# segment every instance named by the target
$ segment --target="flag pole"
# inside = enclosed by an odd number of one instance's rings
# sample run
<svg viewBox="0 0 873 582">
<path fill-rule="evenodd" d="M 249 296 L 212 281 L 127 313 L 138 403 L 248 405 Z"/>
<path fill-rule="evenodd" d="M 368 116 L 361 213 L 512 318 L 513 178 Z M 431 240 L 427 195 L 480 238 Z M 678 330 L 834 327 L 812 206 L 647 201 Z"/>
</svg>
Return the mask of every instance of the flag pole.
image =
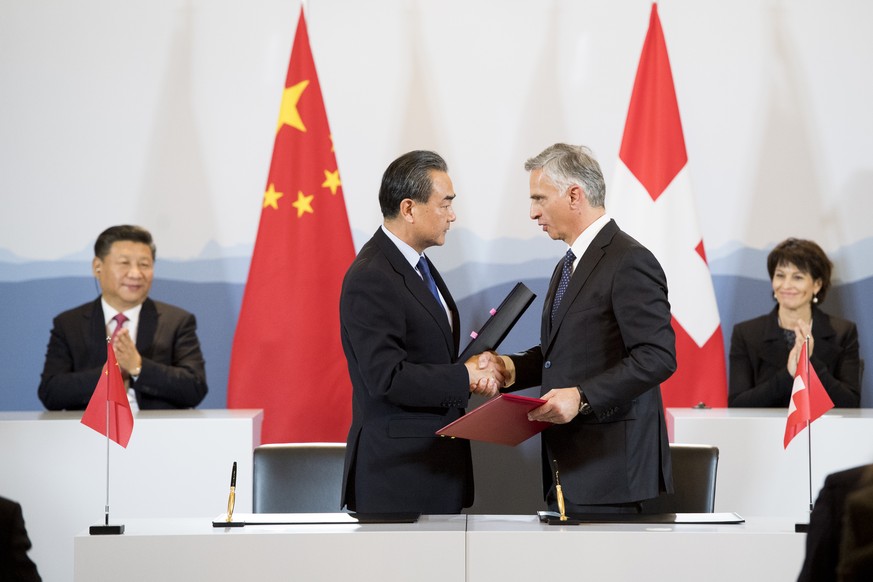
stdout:
<svg viewBox="0 0 873 582">
<path fill-rule="evenodd" d="M 811 421 L 808 417 L 807 421 L 808 439 L 808 463 L 809 485 L 809 513 L 811 514 L 813 507 L 812 470 L 812 450 L 811 443 L 812 439 L 811 428 Z M 805 363 L 807 377 L 810 377 L 809 371 L 810 361 L 810 336 L 806 335 L 806 356 Z"/>
<path fill-rule="evenodd" d="M 110 482 L 110 422 L 111 410 L 110 412 L 111 400 L 110 391 L 107 385 L 105 408 L 106 413 L 105 417 L 106 437 L 106 476 L 104 516 L 104 525 L 90 526 L 89 531 L 90 535 L 116 535 L 124 533 L 124 525 L 110 525 L 109 521 L 110 503 L 109 505 Z M 107 358 L 107 364 L 104 372 L 108 374 L 108 368 L 109 362 Z M 108 347 L 112 337 L 107 337 L 107 345 Z"/>
<path fill-rule="evenodd" d="M 109 392 L 107 389 L 106 412 L 106 480 L 105 503 L 105 514 L 104 525 L 109 526 L 109 513 L 110 471 L 110 440 L 109 436 L 110 426 L 110 407 Z"/>
<path fill-rule="evenodd" d="M 802 533 L 808 532 L 809 526 L 809 522 L 813 508 L 812 470 L 812 450 L 811 443 L 812 439 L 811 428 L 812 425 L 810 415 L 807 415 L 806 422 L 808 449 L 808 495 L 809 493 L 807 523 L 795 523 L 795 532 Z M 806 357 L 804 362 L 798 364 L 805 366 L 806 376 L 809 379 L 809 351 L 810 337 L 808 334 L 805 339 L 806 345 L 805 351 Z"/>
</svg>

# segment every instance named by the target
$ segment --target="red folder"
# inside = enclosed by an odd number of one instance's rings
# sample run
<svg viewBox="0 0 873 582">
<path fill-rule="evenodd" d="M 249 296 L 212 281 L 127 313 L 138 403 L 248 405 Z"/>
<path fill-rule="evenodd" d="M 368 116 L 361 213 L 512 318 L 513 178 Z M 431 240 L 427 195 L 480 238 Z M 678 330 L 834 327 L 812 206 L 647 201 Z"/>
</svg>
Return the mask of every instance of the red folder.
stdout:
<svg viewBox="0 0 873 582">
<path fill-rule="evenodd" d="M 541 399 L 509 394 L 500 394 L 437 431 L 439 436 L 455 437 L 514 446 L 535 435 L 552 425 L 551 423 L 538 421 L 529 421 L 526 414 L 546 402 Z"/>
</svg>

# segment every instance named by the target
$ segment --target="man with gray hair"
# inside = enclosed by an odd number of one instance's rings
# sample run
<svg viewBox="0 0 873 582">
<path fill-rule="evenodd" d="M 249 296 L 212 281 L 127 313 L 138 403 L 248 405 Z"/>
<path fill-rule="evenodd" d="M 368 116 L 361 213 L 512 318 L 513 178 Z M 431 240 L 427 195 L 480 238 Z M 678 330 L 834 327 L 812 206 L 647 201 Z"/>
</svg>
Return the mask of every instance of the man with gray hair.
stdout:
<svg viewBox="0 0 873 582">
<path fill-rule="evenodd" d="M 604 179 L 598 163 L 587 148 L 558 143 L 526 162 L 525 168 L 530 174 L 530 215 L 552 239 L 564 241 L 569 248 L 553 272 L 543 310 L 540 344 L 522 353 L 499 357 L 505 365 L 508 391 L 540 385 L 545 404 L 529 413 L 529 419 L 555 423 L 542 433 L 544 488 L 550 509 L 558 510 L 554 473 L 559 470 L 567 513 L 640 513 L 642 501 L 672 490 L 672 470 L 660 386 L 676 369 L 675 340 L 664 272 L 652 253 L 624 232 L 606 213 Z"/>
</svg>

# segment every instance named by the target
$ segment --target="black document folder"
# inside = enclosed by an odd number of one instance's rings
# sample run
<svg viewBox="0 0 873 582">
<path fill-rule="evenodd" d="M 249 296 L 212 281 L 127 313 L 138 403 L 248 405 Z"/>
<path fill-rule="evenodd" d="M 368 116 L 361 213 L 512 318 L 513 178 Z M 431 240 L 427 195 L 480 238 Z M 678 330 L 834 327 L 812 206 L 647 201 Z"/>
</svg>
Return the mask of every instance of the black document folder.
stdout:
<svg viewBox="0 0 873 582">
<path fill-rule="evenodd" d="M 495 350 L 537 296 L 527 287 L 519 281 L 477 333 L 475 338 L 463 351 L 457 361 L 464 362 L 474 355 L 487 351 Z"/>
</svg>

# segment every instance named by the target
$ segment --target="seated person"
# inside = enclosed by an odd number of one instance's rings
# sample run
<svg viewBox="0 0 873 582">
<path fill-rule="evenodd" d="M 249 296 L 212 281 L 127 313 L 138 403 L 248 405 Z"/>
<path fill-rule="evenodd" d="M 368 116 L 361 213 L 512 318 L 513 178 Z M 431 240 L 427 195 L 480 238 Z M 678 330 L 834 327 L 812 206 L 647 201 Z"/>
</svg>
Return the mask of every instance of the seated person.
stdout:
<svg viewBox="0 0 873 582">
<path fill-rule="evenodd" d="M 19 503 L 0 497 L 0 580 L 5 581 L 28 582 L 39 582 L 41 578 L 34 563 L 28 556 L 28 552 L 31 548 L 31 543 L 25 525 L 22 509 Z"/>
<path fill-rule="evenodd" d="M 837 579 L 841 582 L 868 582 L 873 579 L 873 465 L 868 465 L 857 489 L 847 494 L 842 525 L 837 573 Z"/>
<path fill-rule="evenodd" d="M 854 323 L 825 313 L 820 308 L 830 286 L 832 264 L 820 247 L 815 242 L 790 238 L 776 246 L 768 256 L 767 265 L 777 306 L 768 314 L 737 324 L 732 333 L 730 352 L 730 371 L 728 403 L 730 407 L 788 407 L 801 348 L 808 335 L 810 363 L 836 407 L 841 408 L 860 407 L 860 367 L 858 333 Z"/>
<path fill-rule="evenodd" d="M 141 227 L 122 225 L 108 228 L 96 239 L 92 271 L 101 288 L 101 296 L 95 300 L 60 314 L 54 319 L 38 394 L 48 410 L 85 410 L 107 358 L 107 337 L 111 342 L 134 409 L 176 409 L 196 407 L 207 393 L 204 360 L 196 333 L 195 317 L 188 311 L 147 298 L 152 282 L 156 248 L 150 233 Z"/>
<path fill-rule="evenodd" d="M 859 489 L 873 485 L 873 463 L 835 472 L 828 475 L 818 495 L 810 517 L 806 544 L 805 559 L 797 582 L 836 582 L 838 578 L 838 568 L 841 552 L 841 547 L 846 545 L 843 538 L 848 518 L 846 502 L 849 496 Z"/>
</svg>

